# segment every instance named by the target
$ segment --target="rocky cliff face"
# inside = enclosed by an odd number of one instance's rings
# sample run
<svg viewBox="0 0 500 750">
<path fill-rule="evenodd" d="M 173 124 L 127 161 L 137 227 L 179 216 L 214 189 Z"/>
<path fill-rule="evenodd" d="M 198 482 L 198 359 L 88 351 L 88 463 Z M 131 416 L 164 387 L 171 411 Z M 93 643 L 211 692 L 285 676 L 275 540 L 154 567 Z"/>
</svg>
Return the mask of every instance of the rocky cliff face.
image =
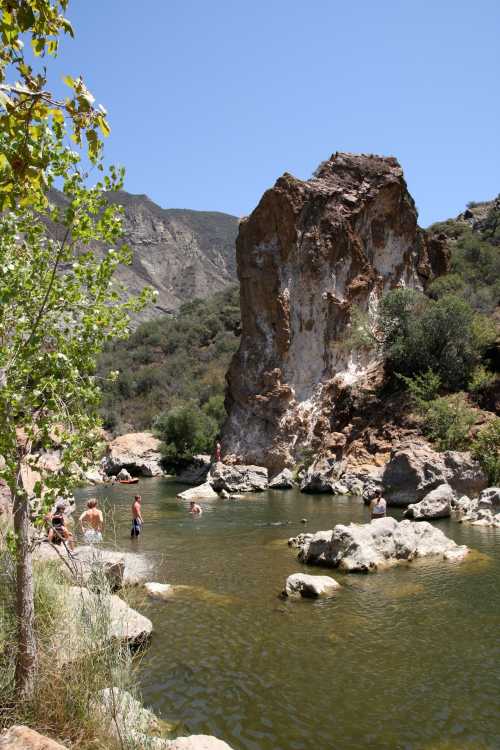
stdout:
<svg viewBox="0 0 500 750">
<path fill-rule="evenodd" d="M 237 261 L 241 292 L 242 334 L 240 347 L 232 362 L 228 375 L 227 405 L 229 414 L 223 438 L 226 459 L 264 465 L 273 471 L 292 465 L 306 448 L 325 444 L 334 435 L 341 444 L 343 435 L 336 433 L 337 415 L 346 389 L 375 373 L 378 364 L 371 355 L 350 352 L 343 344 L 349 330 L 353 304 L 373 314 L 383 293 L 398 285 L 422 288 L 430 278 L 446 270 L 448 257 L 443 240 L 428 237 L 417 225 L 417 213 L 396 158 L 337 153 L 321 165 L 312 179 L 303 182 L 286 173 L 264 195 L 252 215 L 241 223 L 237 243 Z"/>
<path fill-rule="evenodd" d="M 117 273 L 117 280 L 125 284 L 131 293 L 137 293 L 146 285 L 155 288 L 158 292 L 156 304 L 145 309 L 138 317 L 142 320 L 150 319 L 174 311 L 183 303 L 195 298 L 203 298 L 223 289 L 236 280 L 235 241 L 238 229 L 238 218 L 224 213 L 195 211 L 184 209 L 163 209 L 144 195 L 133 195 L 124 191 L 110 195 L 110 201 L 123 205 L 125 210 L 123 219 L 124 235 L 123 239 L 133 250 L 132 266 L 120 268 Z M 51 197 L 52 202 L 63 203 L 65 199 L 61 193 L 53 191 Z"/>
</svg>

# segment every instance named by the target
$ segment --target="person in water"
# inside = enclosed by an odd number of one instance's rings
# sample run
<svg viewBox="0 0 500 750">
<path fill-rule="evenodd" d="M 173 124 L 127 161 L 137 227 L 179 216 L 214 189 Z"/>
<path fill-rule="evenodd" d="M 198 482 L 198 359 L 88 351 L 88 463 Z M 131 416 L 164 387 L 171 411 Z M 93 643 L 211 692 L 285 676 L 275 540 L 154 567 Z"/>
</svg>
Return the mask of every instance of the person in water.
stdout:
<svg viewBox="0 0 500 750">
<path fill-rule="evenodd" d="M 190 505 L 189 512 L 193 515 L 201 515 L 203 511 L 201 507 L 194 501 L 190 501 Z"/>
<path fill-rule="evenodd" d="M 97 498 L 91 498 L 87 503 L 87 510 L 82 513 L 79 519 L 80 528 L 86 542 L 90 544 L 100 543 L 102 541 L 103 521 L 103 514 L 97 507 Z"/>
<path fill-rule="evenodd" d="M 53 544 L 68 543 L 69 550 L 74 551 L 74 541 L 73 534 L 66 528 L 66 521 L 64 513 L 66 507 L 65 503 L 60 502 L 56 506 L 55 512 L 47 518 L 51 523 L 48 533 L 48 541 Z"/>
<path fill-rule="evenodd" d="M 380 489 L 376 489 L 375 495 L 370 504 L 371 516 L 372 519 L 382 518 L 386 516 L 386 506 L 387 508 L 386 500 L 382 497 L 382 493 Z"/>
<path fill-rule="evenodd" d="M 137 538 L 140 534 L 142 530 L 143 523 L 143 519 L 142 515 L 141 508 L 142 499 L 140 495 L 135 495 L 134 500 L 132 506 L 132 519 L 131 538 Z"/>
</svg>

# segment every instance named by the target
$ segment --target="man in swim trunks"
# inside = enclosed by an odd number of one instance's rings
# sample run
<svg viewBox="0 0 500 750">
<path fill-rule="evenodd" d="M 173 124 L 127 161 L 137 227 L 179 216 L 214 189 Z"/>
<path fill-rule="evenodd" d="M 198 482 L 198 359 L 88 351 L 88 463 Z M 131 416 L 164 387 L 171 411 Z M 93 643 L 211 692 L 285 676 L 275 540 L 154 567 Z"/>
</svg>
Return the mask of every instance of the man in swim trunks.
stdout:
<svg viewBox="0 0 500 750">
<path fill-rule="evenodd" d="M 132 506 L 132 519 L 131 538 L 137 538 L 141 532 L 143 524 L 143 520 L 141 510 L 141 504 L 142 500 L 140 495 L 135 495 L 134 500 Z"/>
<path fill-rule="evenodd" d="M 91 498 L 87 503 L 87 510 L 82 513 L 79 519 L 80 527 L 81 531 L 84 536 L 86 542 L 90 544 L 95 543 L 99 543 L 102 541 L 103 519 L 103 514 L 97 507 L 97 499 Z"/>
</svg>

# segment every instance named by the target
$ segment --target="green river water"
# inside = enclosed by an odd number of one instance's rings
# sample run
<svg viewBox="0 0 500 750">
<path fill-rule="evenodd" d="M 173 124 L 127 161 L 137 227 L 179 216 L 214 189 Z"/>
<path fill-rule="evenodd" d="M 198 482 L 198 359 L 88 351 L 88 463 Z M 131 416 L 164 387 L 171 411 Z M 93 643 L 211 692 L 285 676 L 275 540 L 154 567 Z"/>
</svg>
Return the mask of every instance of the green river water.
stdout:
<svg viewBox="0 0 500 750">
<path fill-rule="evenodd" d="M 428 560 L 373 575 L 343 575 L 331 570 L 301 566 L 285 540 L 299 532 L 332 528 L 333 524 L 368 521 L 368 512 L 358 498 L 302 495 L 297 491 L 260 493 L 241 500 L 203 503 L 204 515 L 194 520 L 176 494 L 183 488 L 169 480 L 150 479 L 135 487 L 115 486 L 81 490 L 77 496 L 78 509 L 91 494 L 99 497 L 109 519 L 105 542 L 115 538 L 118 548 L 147 555 L 152 564 L 151 580 L 189 586 L 167 602 L 142 599 L 137 608 L 152 620 L 155 634 L 139 668 L 143 698 L 162 718 L 181 722 L 184 734 L 214 734 L 237 750 L 491 750 L 500 748 L 500 607 L 499 603 L 500 531 L 443 520 L 437 523 L 448 536 L 477 550 L 463 565 Z M 334 599 L 283 601 L 278 596 L 288 575 L 300 571 L 332 575 L 344 586 Z M 142 495 L 145 529 L 139 541 L 129 540 L 131 498 L 136 490 Z"/>
</svg>

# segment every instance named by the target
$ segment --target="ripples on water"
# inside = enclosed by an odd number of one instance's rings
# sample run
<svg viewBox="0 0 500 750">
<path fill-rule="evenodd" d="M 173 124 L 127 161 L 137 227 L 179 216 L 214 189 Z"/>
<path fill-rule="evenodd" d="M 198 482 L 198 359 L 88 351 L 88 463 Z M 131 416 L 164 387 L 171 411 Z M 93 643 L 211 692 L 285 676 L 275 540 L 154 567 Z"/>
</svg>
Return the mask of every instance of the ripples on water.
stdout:
<svg viewBox="0 0 500 750">
<path fill-rule="evenodd" d="M 277 597 L 288 575 L 303 569 L 285 540 L 301 531 L 331 528 L 336 523 L 367 521 L 367 511 L 358 499 L 302 495 L 296 491 L 263 493 L 237 501 L 202 503 L 204 514 L 195 520 L 175 496 L 180 487 L 166 480 L 143 480 L 140 485 L 146 524 L 139 542 L 129 541 L 129 507 L 136 488 L 110 487 L 81 491 L 80 501 L 97 494 L 105 503 L 119 548 L 145 553 L 154 562 L 153 580 L 186 586 L 167 602 L 148 601 L 140 608 L 154 622 L 154 639 L 141 664 L 143 698 L 164 718 L 180 722 L 188 733 L 215 734 L 237 750 L 495 750 L 500 749 L 500 670 L 498 582 L 500 532 L 441 520 L 438 525 L 451 537 L 481 552 L 462 565 L 425 561 L 369 576 L 346 575 L 308 567 L 307 572 L 332 574 L 344 587 L 334 599 L 318 601 L 283 601 Z M 307 527 L 299 521 L 307 516 Z"/>
</svg>

